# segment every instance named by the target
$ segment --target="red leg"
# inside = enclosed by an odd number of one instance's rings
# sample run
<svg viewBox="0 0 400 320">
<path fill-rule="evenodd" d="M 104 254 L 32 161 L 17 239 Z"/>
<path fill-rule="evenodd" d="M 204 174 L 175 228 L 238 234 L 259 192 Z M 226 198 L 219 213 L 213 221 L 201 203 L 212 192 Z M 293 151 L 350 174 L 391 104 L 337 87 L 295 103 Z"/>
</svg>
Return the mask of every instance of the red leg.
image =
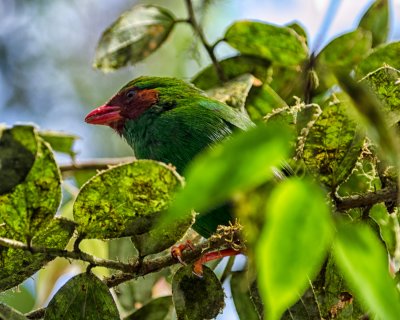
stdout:
<svg viewBox="0 0 400 320">
<path fill-rule="evenodd" d="M 242 252 L 229 248 L 230 249 L 218 250 L 220 251 L 210 252 L 205 254 L 198 260 L 194 263 L 193 273 L 198 276 L 202 278 L 203 270 L 203 264 L 209 261 L 220 259 L 224 257 L 237 255 L 242 253 Z"/>
<path fill-rule="evenodd" d="M 193 249 L 192 241 L 188 240 L 183 244 L 180 244 L 176 246 L 172 246 L 171 249 L 171 255 L 179 261 L 182 265 L 186 265 L 186 264 L 182 259 L 182 252 L 188 248 L 190 248 L 192 251 Z"/>
</svg>

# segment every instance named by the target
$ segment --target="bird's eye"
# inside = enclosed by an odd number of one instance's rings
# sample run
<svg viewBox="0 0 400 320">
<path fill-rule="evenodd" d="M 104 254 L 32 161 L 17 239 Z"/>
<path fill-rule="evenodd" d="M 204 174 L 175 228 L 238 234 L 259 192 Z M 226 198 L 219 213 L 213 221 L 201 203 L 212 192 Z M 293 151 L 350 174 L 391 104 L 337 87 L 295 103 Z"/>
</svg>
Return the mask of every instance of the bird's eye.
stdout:
<svg viewBox="0 0 400 320">
<path fill-rule="evenodd" d="M 132 99 L 136 94 L 136 91 L 132 90 L 131 90 L 127 92 L 126 96 L 128 99 Z"/>
</svg>

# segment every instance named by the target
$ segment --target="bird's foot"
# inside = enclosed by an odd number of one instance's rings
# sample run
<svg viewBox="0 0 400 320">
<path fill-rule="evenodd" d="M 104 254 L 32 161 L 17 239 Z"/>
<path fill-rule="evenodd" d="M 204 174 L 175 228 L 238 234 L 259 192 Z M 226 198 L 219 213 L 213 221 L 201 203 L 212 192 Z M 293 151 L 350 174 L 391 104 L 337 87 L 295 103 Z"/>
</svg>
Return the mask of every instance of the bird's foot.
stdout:
<svg viewBox="0 0 400 320">
<path fill-rule="evenodd" d="M 182 252 L 188 248 L 192 250 L 194 249 L 192 242 L 189 240 L 188 239 L 185 243 L 174 246 L 171 247 L 171 253 L 172 257 L 173 257 L 179 261 L 182 265 L 186 265 L 182 258 Z"/>
<path fill-rule="evenodd" d="M 205 254 L 199 259 L 194 263 L 193 272 L 196 276 L 201 277 L 203 276 L 203 264 L 207 262 L 229 256 L 234 256 L 242 253 L 243 252 L 230 248 L 226 249 L 220 250 L 214 252 L 210 252 Z"/>
</svg>

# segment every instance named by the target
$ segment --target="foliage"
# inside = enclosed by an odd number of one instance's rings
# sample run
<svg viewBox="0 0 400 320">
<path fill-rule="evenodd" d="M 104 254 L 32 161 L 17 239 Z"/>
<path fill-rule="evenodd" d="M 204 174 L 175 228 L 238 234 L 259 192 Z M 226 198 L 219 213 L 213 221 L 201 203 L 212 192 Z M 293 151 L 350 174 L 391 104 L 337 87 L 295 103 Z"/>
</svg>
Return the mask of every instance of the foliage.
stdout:
<svg viewBox="0 0 400 320">
<path fill-rule="evenodd" d="M 189 24 L 213 63 L 195 76 L 192 82 L 212 97 L 228 104 L 238 112 L 247 112 L 257 125 L 254 129 L 235 135 L 214 148 L 206 150 L 191 163 L 183 179 L 171 165 L 149 160 L 139 160 L 107 168 L 96 174 L 91 166 L 74 164 L 67 169 L 56 163 L 52 150 L 75 157 L 73 146 L 77 136 L 55 132 L 41 131 L 29 125 L 0 128 L 0 288 L 4 291 L 20 284 L 56 257 L 84 261 L 86 271 L 69 279 L 53 297 L 47 308 L 24 315 L 7 305 L 0 303 L 0 319 L 121 319 L 172 319 L 212 319 L 224 308 L 223 281 L 230 284 L 236 309 L 241 319 L 336 319 L 361 318 L 367 315 L 381 319 L 397 319 L 400 312 L 400 295 L 398 287 L 400 256 L 397 174 L 400 163 L 398 145 L 398 124 L 400 119 L 399 42 L 387 43 L 389 7 L 387 0 L 378 0 L 368 9 L 355 30 L 334 39 L 316 55 L 309 50 L 306 32 L 297 24 L 280 27 L 258 21 L 238 21 L 233 23 L 215 44 L 209 44 L 197 19 L 191 1 L 186 0 L 188 18 L 177 18 L 167 9 L 151 5 L 133 7 L 121 15 L 103 34 L 98 45 L 94 65 L 105 72 L 144 60 L 173 35 L 177 24 Z M 193 265 L 176 268 L 177 262 L 165 250 L 183 238 L 192 240 L 193 248 L 183 255 L 188 263 L 198 259 L 204 251 L 228 248 L 248 253 L 244 270 L 232 272 L 232 262 L 219 277 L 211 264 L 203 269 L 203 278 L 193 275 Z M 190 229 L 193 219 L 193 210 L 200 212 L 228 202 L 232 201 L 239 223 L 221 228 L 209 240 L 199 240 Z M 77 195 L 72 192 L 61 202 L 61 171 L 64 175 L 68 171 L 80 189 Z M 215 48 L 222 41 L 238 51 L 234 56 L 220 60 L 216 59 Z M 101 258 L 95 245 L 89 250 L 88 239 L 99 239 L 109 244 L 110 254 Z M 152 290 L 161 283 L 172 289 L 172 295 L 152 299 Z M 99 267 L 107 267 L 103 281 L 95 274 Z M 69 191 L 68 181 L 63 183 L 65 194 Z"/>
</svg>

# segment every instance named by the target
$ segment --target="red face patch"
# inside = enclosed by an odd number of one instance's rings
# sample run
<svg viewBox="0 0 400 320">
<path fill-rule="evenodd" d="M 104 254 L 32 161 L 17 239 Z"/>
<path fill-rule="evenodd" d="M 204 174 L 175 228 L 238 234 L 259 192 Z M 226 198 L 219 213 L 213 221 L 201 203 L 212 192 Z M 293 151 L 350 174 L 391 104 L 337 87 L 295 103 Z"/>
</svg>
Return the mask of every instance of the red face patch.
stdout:
<svg viewBox="0 0 400 320">
<path fill-rule="evenodd" d="M 154 89 L 145 89 L 141 90 L 135 89 L 129 89 L 119 94 L 118 101 L 121 108 L 121 116 L 128 119 L 135 119 L 139 117 L 143 113 L 156 103 L 157 103 L 158 99 L 158 92 Z M 109 103 L 110 105 L 114 105 L 113 98 Z"/>
</svg>

